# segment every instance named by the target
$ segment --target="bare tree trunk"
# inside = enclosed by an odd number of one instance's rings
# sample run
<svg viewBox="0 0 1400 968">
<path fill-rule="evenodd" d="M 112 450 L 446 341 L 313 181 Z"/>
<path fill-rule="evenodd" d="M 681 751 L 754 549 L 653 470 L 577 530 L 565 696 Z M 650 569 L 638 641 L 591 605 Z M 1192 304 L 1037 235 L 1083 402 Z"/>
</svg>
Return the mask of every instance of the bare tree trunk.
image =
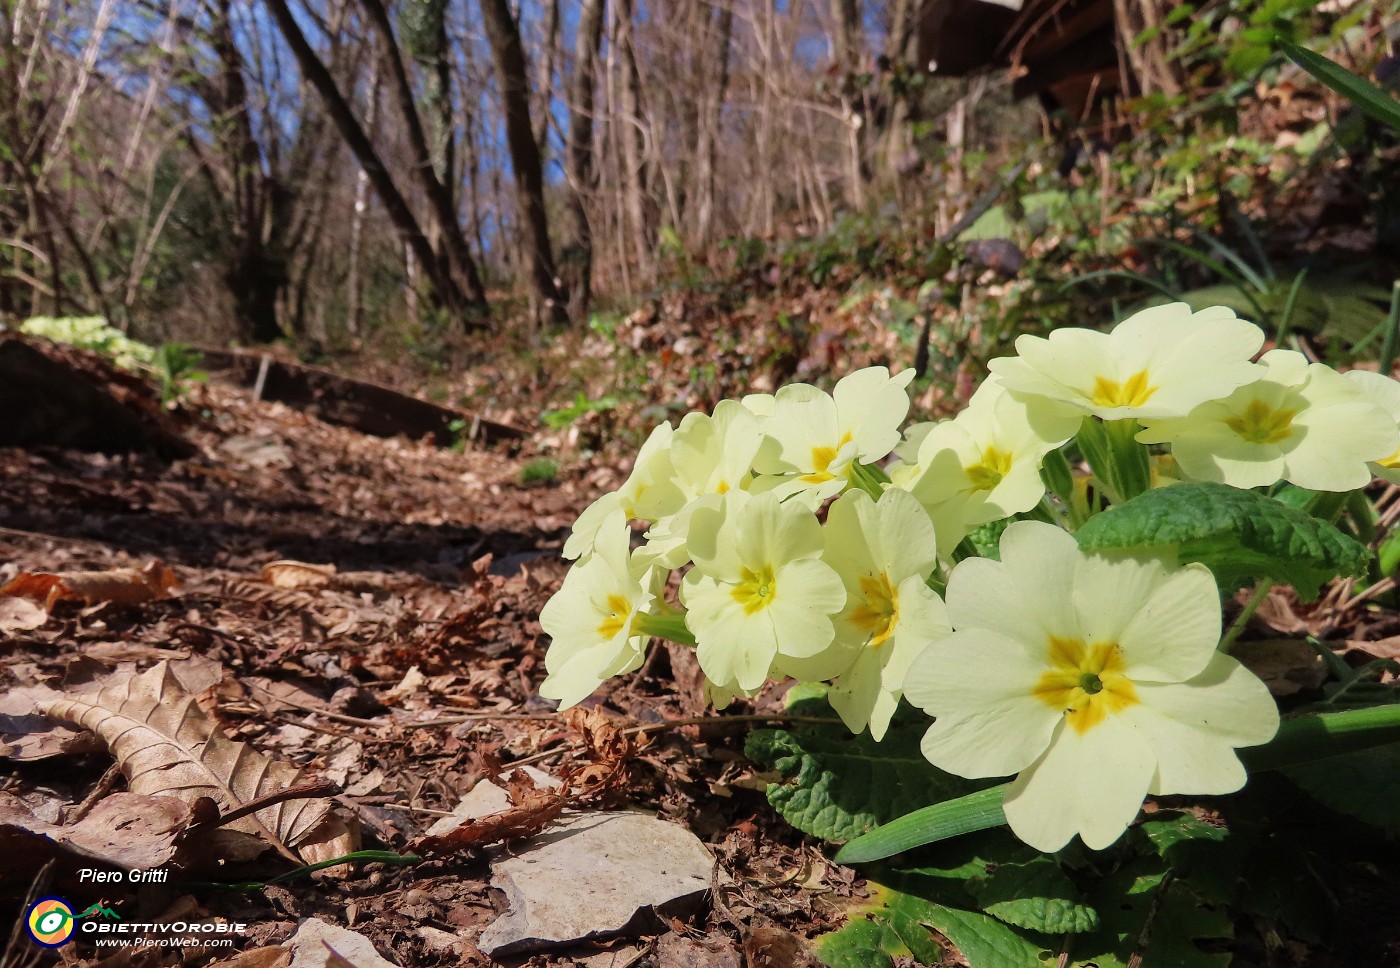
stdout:
<svg viewBox="0 0 1400 968">
<path fill-rule="evenodd" d="M 832 0 L 832 10 L 836 24 L 834 34 L 834 58 L 839 74 L 838 81 L 842 114 L 847 134 L 848 167 L 847 178 L 847 199 L 852 208 L 858 211 L 864 209 L 864 148 L 867 114 L 861 91 L 857 89 L 857 80 L 864 57 L 864 34 L 861 22 L 859 0 Z"/>
<path fill-rule="evenodd" d="M 479 295 L 464 293 L 450 274 L 443 271 L 417 220 L 329 72 L 306 39 L 284 0 L 265 0 L 298 63 L 303 76 L 320 94 L 328 112 L 385 206 L 387 213 L 423 271 L 427 273 L 435 292 L 449 310 L 462 315 L 465 320 L 481 320 L 485 314 L 484 292 Z"/>
<path fill-rule="evenodd" d="M 713 73 L 713 83 L 705 93 L 697 138 L 693 243 L 702 248 L 710 243 L 715 221 L 715 187 L 717 150 L 729 79 L 729 56 L 733 16 L 733 9 L 727 1 L 711 5 L 712 13 L 708 18 L 706 52 L 702 58 Z"/>
<path fill-rule="evenodd" d="M 507 0 L 480 0 L 480 8 L 493 55 L 504 106 L 506 132 L 514 173 L 519 207 L 527 241 L 530 285 L 536 320 L 561 325 L 567 322 L 566 297 L 560 290 L 550 243 L 543 193 L 542 164 L 530 117 L 528 76 L 517 23 L 512 16 Z"/>
<path fill-rule="evenodd" d="M 1178 63 L 1171 58 L 1173 43 L 1167 35 L 1161 32 L 1165 5 L 1157 0 L 1114 0 L 1115 20 L 1119 35 L 1118 49 L 1130 76 L 1135 76 L 1142 94 L 1162 93 L 1170 97 L 1180 92 L 1183 83 Z M 1141 43 L 1137 41 L 1142 35 L 1150 38 Z M 1125 91 L 1130 90 L 1132 85 L 1125 85 Z"/>
<path fill-rule="evenodd" d="M 418 181 L 429 202 L 447 263 L 446 270 L 461 280 L 470 307 L 484 313 L 486 298 L 476 265 L 461 229 L 452 192 L 439 177 L 414 97 L 413 89 L 385 7 L 381 0 L 360 0 L 362 6 L 383 41 L 389 74 L 389 83 L 405 124 Z M 285 8 L 285 0 L 273 1 Z"/>
<path fill-rule="evenodd" d="M 535 140 L 542 154 L 548 154 L 548 136 L 552 112 L 556 50 L 559 45 L 560 23 L 560 11 L 559 0 L 549 0 L 536 88 L 537 98 Z"/>
<path fill-rule="evenodd" d="M 360 275 L 363 241 L 363 231 L 368 209 L 369 178 L 362 166 L 357 170 L 348 258 L 349 262 L 347 278 L 347 310 L 346 329 L 352 335 L 357 335 L 361 332 L 363 320 L 363 281 Z M 365 121 L 370 138 L 374 137 L 378 115 L 380 91 L 379 58 L 371 56 L 369 87 Z"/>
<path fill-rule="evenodd" d="M 903 203 L 904 184 L 901 172 L 915 168 L 915 160 L 909 156 L 914 149 L 908 135 L 910 125 L 916 120 L 903 78 L 912 72 L 919 73 L 926 71 L 927 65 L 915 63 L 915 28 L 920 0 L 895 0 L 885 56 L 890 65 L 892 83 L 885 84 L 884 96 L 888 99 L 887 120 L 881 134 L 884 144 L 873 149 L 883 160 L 884 170 L 893 176 L 897 195 Z"/>
<path fill-rule="evenodd" d="M 949 111 L 947 123 L 947 137 L 950 153 L 946 195 L 957 203 L 962 204 L 965 182 L 963 169 L 968 131 L 977 105 L 985 92 L 987 81 L 986 75 L 981 75 L 976 78 L 964 81 L 964 92 Z"/>
<path fill-rule="evenodd" d="M 618 85 L 622 151 L 620 158 L 624 197 L 631 240 L 637 266 L 643 277 L 649 277 L 655 240 L 647 205 L 647 157 L 644 133 L 645 122 L 633 38 L 633 0 L 618 0 L 614 5 L 614 26 L 613 43 L 617 50 Z"/>
<path fill-rule="evenodd" d="M 561 252 L 560 269 L 569 296 L 568 311 L 570 319 L 577 325 L 586 322 L 592 289 L 593 235 L 584 199 L 591 196 L 598 185 L 594 159 L 594 115 L 598 57 L 601 44 L 605 0 L 585 0 L 579 19 L 575 44 L 573 73 L 569 83 L 570 127 L 566 151 L 566 171 L 569 189 L 566 217 L 565 241 Z"/>
</svg>

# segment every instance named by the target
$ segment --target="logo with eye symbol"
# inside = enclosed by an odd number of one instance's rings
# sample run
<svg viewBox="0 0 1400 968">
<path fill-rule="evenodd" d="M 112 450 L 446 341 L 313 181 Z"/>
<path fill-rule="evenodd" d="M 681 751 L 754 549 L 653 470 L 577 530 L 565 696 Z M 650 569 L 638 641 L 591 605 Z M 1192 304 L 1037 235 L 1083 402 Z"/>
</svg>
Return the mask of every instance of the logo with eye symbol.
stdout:
<svg viewBox="0 0 1400 968">
<path fill-rule="evenodd" d="M 56 897 L 47 897 L 39 900 L 30 907 L 25 917 L 25 926 L 33 941 L 39 945 L 50 948 L 59 947 L 70 940 L 74 932 L 74 913 L 66 900 Z"/>
</svg>

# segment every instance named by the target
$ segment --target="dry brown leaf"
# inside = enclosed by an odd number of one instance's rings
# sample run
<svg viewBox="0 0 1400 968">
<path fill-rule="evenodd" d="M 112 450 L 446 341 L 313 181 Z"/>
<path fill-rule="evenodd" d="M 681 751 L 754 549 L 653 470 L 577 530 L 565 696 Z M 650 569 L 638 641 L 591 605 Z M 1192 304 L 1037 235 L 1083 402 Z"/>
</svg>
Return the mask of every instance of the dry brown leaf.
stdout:
<svg viewBox="0 0 1400 968">
<path fill-rule="evenodd" d="M 507 780 L 507 792 L 512 804 L 509 809 L 475 819 L 469 819 L 445 833 L 420 837 L 409 846 L 414 853 L 437 854 L 448 853 L 471 847 L 480 848 L 497 842 L 520 839 L 538 834 L 575 796 L 567 784 L 556 790 L 540 789 L 523 770 L 516 769 Z"/>
<path fill-rule="evenodd" d="M 320 565 L 291 560 L 278 560 L 263 566 L 261 576 L 263 581 L 277 588 L 291 589 L 309 587 L 319 587 L 328 584 L 336 574 L 336 567 L 332 565 Z"/>
<path fill-rule="evenodd" d="M 138 676 L 120 673 L 103 680 L 97 691 L 39 704 L 40 712 L 84 725 L 107 742 L 132 791 L 145 794 L 167 794 L 190 802 L 207 795 L 227 814 L 253 800 L 299 784 L 303 771 L 260 753 L 247 744 L 232 741 L 200 710 L 195 698 L 181 684 L 168 663 L 162 662 Z M 321 823 L 330 808 L 326 799 L 296 799 L 268 806 L 229 825 L 231 829 L 260 836 L 287 855 Z"/>
<path fill-rule="evenodd" d="M 127 870 L 145 870 L 164 866 L 174 860 L 178 841 L 191 821 L 190 807 L 179 799 L 163 796 L 144 796 L 133 793 L 113 793 L 96 804 L 80 822 L 67 826 L 46 823 L 33 816 L 19 798 L 0 792 L 0 853 L 6 860 L 0 867 L 0 885 L 25 886 L 46 860 L 60 854 Z"/>
<path fill-rule="evenodd" d="M 1392 636 L 1374 640 L 1348 640 L 1345 645 L 1345 652 L 1359 651 L 1372 658 L 1400 660 L 1400 636 Z"/>
<path fill-rule="evenodd" d="M 78 600 L 88 604 L 108 602 L 126 605 L 142 603 L 165 595 L 179 585 L 173 570 L 155 561 L 141 569 L 121 568 L 95 572 L 22 572 L 0 590 L 0 596 L 14 596 L 43 602 L 47 610 L 58 600 Z"/>
<path fill-rule="evenodd" d="M 314 864 L 346 855 L 360 849 L 361 841 L 358 817 L 351 815 L 344 819 L 332 813 L 314 830 L 309 832 L 297 849 L 307 864 Z M 355 869 L 349 864 L 340 864 L 322 870 L 320 874 L 331 877 L 348 877 Z"/>
<path fill-rule="evenodd" d="M 37 702 L 62 698 L 61 693 L 42 685 L 13 687 L 0 696 L 0 755 L 15 761 L 35 761 L 58 756 L 75 755 L 101 751 L 102 742 L 86 730 L 75 728 L 69 724 L 39 715 L 35 710 Z"/>
<path fill-rule="evenodd" d="M 1231 655 L 1262 680 L 1274 696 L 1283 697 L 1293 695 L 1305 689 L 1317 689 L 1326 677 L 1326 669 L 1319 654 L 1305 641 L 1294 639 L 1268 639 L 1238 642 L 1231 648 Z"/>
<path fill-rule="evenodd" d="M 16 597 L 0 598 L 0 632 L 24 631 L 40 627 L 48 620 L 48 613 L 45 609 L 24 598 Z"/>
</svg>

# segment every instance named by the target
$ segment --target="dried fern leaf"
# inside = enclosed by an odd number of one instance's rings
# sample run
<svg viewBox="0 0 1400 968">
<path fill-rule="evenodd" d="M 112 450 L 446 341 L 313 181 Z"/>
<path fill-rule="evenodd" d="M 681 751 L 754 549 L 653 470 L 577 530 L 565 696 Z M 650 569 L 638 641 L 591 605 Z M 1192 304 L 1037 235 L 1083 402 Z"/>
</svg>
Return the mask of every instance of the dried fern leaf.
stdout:
<svg viewBox="0 0 1400 968">
<path fill-rule="evenodd" d="M 127 779 L 130 791 L 148 795 L 169 795 L 190 803 L 206 795 L 218 803 L 222 812 L 229 812 L 255 799 L 297 785 L 303 771 L 227 737 L 198 707 L 195 696 L 182 686 L 166 661 L 139 675 L 118 675 L 107 678 L 96 692 L 37 704 L 43 714 L 80 724 L 103 738 Z M 232 829 L 260 836 L 287 854 L 323 821 L 331 805 L 326 799 L 300 799 L 275 804 L 228 825 Z"/>
</svg>

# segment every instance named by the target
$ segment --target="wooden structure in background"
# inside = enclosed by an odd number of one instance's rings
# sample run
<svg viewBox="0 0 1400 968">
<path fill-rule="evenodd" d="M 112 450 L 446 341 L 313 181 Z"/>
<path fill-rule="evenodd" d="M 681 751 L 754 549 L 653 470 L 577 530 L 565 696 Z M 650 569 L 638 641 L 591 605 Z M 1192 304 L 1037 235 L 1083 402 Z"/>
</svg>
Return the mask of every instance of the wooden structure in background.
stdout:
<svg viewBox="0 0 1400 968">
<path fill-rule="evenodd" d="M 246 386 L 258 388 L 255 396 L 304 411 L 328 423 L 346 426 L 365 434 L 383 437 L 406 436 L 414 440 L 431 436 L 439 446 L 448 446 L 460 439 L 482 444 L 518 442 L 529 435 L 524 430 L 483 418 L 467 411 L 441 406 L 371 382 L 350 378 L 327 370 L 279 359 L 264 353 L 201 346 L 204 368 Z"/>
<path fill-rule="evenodd" d="M 1132 42 L 1144 29 L 1160 24 L 1166 8 L 1159 0 L 924 0 L 920 13 L 918 40 L 919 65 L 940 76 L 964 76 L 990 67 L 1011 69 L 1015 97 L 1037 95 L 1048 110 L 1063 110 L 1073 119 L 1087 119 L 1101 103 L 1120 95 L 1160 91 L 1175 93 L 1179 84 L 1167 66 L 1162 38 L 1136 47 Z"/>
</svg>

